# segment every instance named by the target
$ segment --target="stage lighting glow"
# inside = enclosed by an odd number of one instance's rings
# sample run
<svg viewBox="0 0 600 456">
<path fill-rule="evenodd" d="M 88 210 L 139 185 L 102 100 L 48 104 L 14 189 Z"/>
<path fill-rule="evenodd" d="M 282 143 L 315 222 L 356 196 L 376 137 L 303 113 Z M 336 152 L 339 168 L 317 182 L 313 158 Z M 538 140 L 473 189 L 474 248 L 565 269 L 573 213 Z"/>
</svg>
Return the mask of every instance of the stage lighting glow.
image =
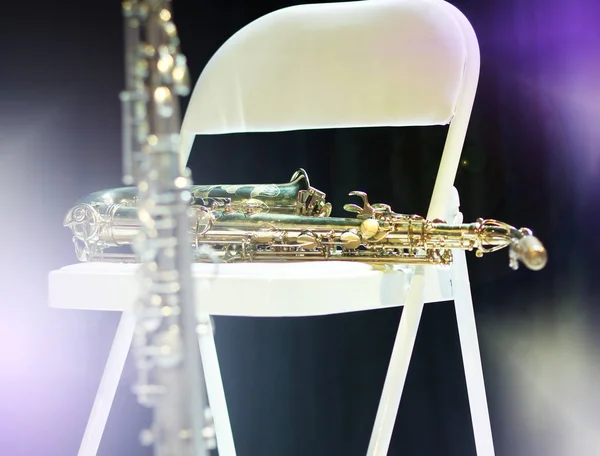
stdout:
<svg viewBox="0 0 600 456">
<path fill-rule="evenodd" d="M 509 424 L 510 444 L 504 441 L 502 445 L 508 446 L 508 454 L 515 456 L 563 456 L 600 454 L 600 397 L 597 380 L 600 376 L 600 348 L 594 342 L 594 332 L 577 302 L 565 300 L 564 310 L 556 314 L 544 313 L 545 317 L 537 314 L 534 319 L 512 318 L 479 326 L 486 342 L 494 346 L 496 361 L 501 367 L 503 377 L 500 382 L 506 390 L 497 392 L 504 398 L 503 421 Z"/>
</svg>

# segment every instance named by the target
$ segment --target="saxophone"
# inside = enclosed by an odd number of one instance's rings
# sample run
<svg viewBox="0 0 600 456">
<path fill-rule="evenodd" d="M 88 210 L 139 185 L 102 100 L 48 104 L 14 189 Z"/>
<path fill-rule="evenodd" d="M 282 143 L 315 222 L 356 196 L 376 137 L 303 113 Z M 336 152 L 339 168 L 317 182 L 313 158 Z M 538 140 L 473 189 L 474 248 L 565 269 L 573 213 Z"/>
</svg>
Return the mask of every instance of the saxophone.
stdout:
<svg viewBox="0 0 600 456">
<path fill-rule="evenodd" d="M 427 220 L 421 216 L 395 213 L 388 204 L 371 204 L 366 193 L 355 190 L 348 195 L 360 198 L 361 204 L 345 204 L 344 209 L 356 217 L 331 217 L 331 203 L 327 202 L 324 193 L 310 186 L 308 174 L 302 168 L 294 173 L 289 183 L 197 186 L 190 186 L 190 208 L 189 229 L 192 241 L 190 247 L 196 261 L 208 261 L 202 247 L 209 246 L 220 262 L 348 261 L 363 262 L 384 270 L 397 265 L 427 264 L 448 265 L 453 262 L 453 249 L 475 250 L 477 257 L 504 248 L 509 249 L 509 267 L 517 270 L 520 262 L 532 270 L 540 270 L 547 264 L 547 251 L 529 228 L 517 228 L 494 219 L 478 219 L 474 223 L 454 224 L 439 220 Z M 137 216 L 135 188 L 121 188 L 94 193 L 78 202 L 66 215 L 64 225 L 72 230 L 77 255 L 80 261 L 139 261 L 130 247 L 140 229 Z"/>
<path fill-rule="evenodd" d="M 121 4 L 124 20 L 126 87 L 121 94 L 123 111 L 123 182 L 127 185 L 136 184 L 135 197 L 129 198 L 126 191 L 120 198 L 129 202 L 136 228 L 130 239 L 130 245 L 139 262 L 140 291 L 134 310 L 137 322 L 133 345 L 139 380 L 134 388 L 139 403 L 153 410 L 152 426 L 140 433 L 142 445 L 152 446 L 156 456 L 206 456 L 215 445 L 213 430 L 204 390 L 197 329 L 204 325 L 197 316 L 191 269 L 192 257 L 188 247 L 189 242 L 187 188 L 191 183 L 189 170 L 181 170 L 177 147 L 180 127 L 178 97 L 189 94 L 189 80 L 185 56 L 180 52 L 177 31 L 172 19 L 170 0 L 126 0 Z M 94 214 L 75 210 L 74 215 L 91 224 L 97 223 Z M 101 217 L 111 219 L 115 229 L 121 225 L 118 214 L 110 211 Z"/>
</svg>

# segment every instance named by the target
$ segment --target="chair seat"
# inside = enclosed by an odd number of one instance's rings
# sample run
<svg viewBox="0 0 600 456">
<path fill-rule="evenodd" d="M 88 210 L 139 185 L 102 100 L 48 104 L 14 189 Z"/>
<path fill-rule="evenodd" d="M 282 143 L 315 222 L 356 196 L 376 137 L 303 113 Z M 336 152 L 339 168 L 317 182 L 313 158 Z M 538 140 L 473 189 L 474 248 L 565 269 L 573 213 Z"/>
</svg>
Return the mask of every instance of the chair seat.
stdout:
<svg viewBox="0 0 600 456">
<path fill-rule="evenodd" d="M 287 263 L 193 264 L 193 272 L 198 300 L 204 314 L 259 317 L 294 317 L 332 314 L 403 306 L 412 274 L 412 268 L 399 268 L 391 272 L 378 271 L 365 264 L 345 262 L 321 262 Z M 131 310 L 138 292 L 137 264 L 97 263 L 78 263 L 51 272 L 49 278 L 49 299 L 51 307 L 69 309 L 120 311 Z M 425 302 L 432 302 L 452 300 L 449 267 L 426 266 Z"/>
</svg>

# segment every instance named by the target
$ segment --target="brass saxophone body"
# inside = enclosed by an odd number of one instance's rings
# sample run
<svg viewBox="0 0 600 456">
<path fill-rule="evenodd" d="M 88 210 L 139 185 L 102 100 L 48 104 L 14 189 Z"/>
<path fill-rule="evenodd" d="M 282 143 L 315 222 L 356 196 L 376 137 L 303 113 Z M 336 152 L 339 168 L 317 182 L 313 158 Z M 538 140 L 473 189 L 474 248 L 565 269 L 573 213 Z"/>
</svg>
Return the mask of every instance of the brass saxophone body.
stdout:
<svg viewBox="0 0 600 456">
<path fill-rule="evenodd" d="M 420 216 L 395 213 L 385 204 L 370 204 L 365 192 L 350 192 L 362 200 L 362 205 L 346 204 L 344 209 L 357 215 L 353 218 L 330 217 L 331 204 L 325 201 L 325 193 L 311 187 L 305 170 L 298 170 L 288 184 L 195 186 L 191 188 L 190 221 L 194 252 L 200 252 L 203 245 L 210 245 L 222 262 L 357 261 L 380 267 L 407 264 L 452 264 L 452 250 L 476 250 L 477 256 L 508 247 L 511 268 L 517 269 L 519 260 L 532 270 L 542 269 L 547 261 L 547 253 L 540 241 L 526 228 L 518 229 L 500 221 L 479 219 L 473 223 L 449 224 L 442 220 L 427 220 Z M 79 259 L 83 261 L 137 261 L 133 253 L 107 254 L 105 249 L 132 246 L 139 231 L 134 189 L 116 189 L 90 195 L 69 211 L 64 224 L 72 229 Z M 195 261 L 204 261 L 203 255 L 198 254 Z"/>
</svg>

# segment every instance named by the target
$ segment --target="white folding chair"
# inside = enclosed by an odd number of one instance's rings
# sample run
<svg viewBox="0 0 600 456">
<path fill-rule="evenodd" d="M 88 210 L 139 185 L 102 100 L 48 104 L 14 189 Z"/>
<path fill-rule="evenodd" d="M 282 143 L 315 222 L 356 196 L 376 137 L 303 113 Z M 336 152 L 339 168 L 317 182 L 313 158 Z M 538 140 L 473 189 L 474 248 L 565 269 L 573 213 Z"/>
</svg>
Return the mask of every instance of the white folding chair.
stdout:
<svg viewBox="0 0 600 456">
<path fill-rule="evenodd" d="M 356 127 L 450 125 L 427 217 L 460 222 L 458 194 L 453 185 L 474 100 L 479 74 L 479 51 L 476 36 L 467 19 L 456 8 L 442 0 L 371 0 L 342 3 L 317 4 L 287 7 L 256 20 L 231 37 L 210 60 L 196 85 L 183 121 L 181 147 L 182 167 L 186 162 L 196 135 Z M 203 315 L 272 316 L 307 316 L 349 312 L 404 305 L 367 455 L 380 456 L 387 454 L 424 303 L 454 300 L 477 452 L 478 456 L 492 456 L 494 452 L 465 254 L 455 250 L 452 266 L 410 266 L 388 274 L 361 264 L 329 262 L 305 264 L 221 264 L 216 278 L 212 265 L 194 264 L 199 312 Z M 110 354 L 80 450 L 80 456 L 95 456 L 133 335 L 132 304 L 136 295 L 135 264 L 75 264 L 50 273 L 50 305 L 54 307 L 122 311 L 123 315 Z M 223 456 L 236 455 L 214 341 L 210 330 L 200 340 L 207 390 L 215 422 L 219 453 Z M 317 297 L 307 291 L 317 286 L 321 288 Z"/>
<path fill-rule="evenodd" d="M 212 58 L 199 78 L 183 121 L 181 149 L 182 160 L 187 160 L 196 135 L 310 129 L 387 126 L 450 125 L 427 217 L 460 222 L 463 216 L 458 212 L 458 194 L 453 186 L 476 91 L 479 73 L 479 49 L 474 31 L 463 14 L 447 2 L 440 0 L 373 0 L 367 1 L 305 5 L 285 8 L 258 19 L 231 37 Z M 429 285 L 422 267 L 417 267 L 412 278 L 391 359 L 368 453 L 379 456 L 387 453 L 423 307 L 423 287 Z M 455 305 L 478 456 L 494 454 L 467 268 L 464 252 L 457 251 L 451 271 L 452 295 Z M 249 305 L 245 315 L 252 316 L 258 310 Z M 205 360 L 217 354 L 202 352 Z"/>
</svg>

